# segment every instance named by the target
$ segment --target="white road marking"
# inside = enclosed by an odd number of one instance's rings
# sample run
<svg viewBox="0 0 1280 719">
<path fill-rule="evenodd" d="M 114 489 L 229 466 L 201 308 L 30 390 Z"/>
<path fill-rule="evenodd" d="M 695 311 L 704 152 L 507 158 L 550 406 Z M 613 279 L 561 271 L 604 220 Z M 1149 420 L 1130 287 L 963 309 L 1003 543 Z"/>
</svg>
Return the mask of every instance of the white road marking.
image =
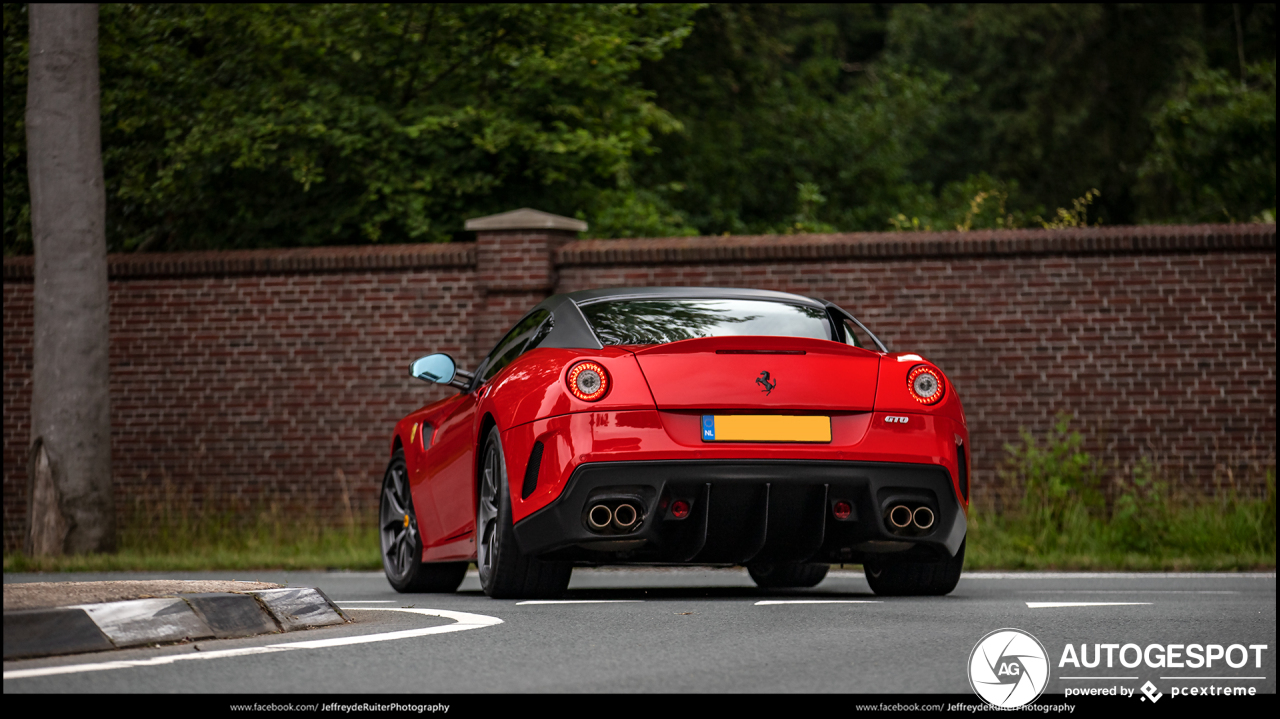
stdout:
<svg viewBox="0 0 1280 719">
<path fill-rule="evenodd" d="M 1060 571 L 1046 572 L 1029 571 L 1020 572 L 975 571 L 962 573 L 961 580 L 1004 580 L 1008 579 L 1021 580 L 1052 579 L 1221 579 L 1276 579 L 1277 575 L 1273 572 L 1206 572 L 1202 573 L 1186 572 L 1147 573 L 1141 572 L 1067 572 Z M 864 578 L 865 574 L 862 569 L 837 569 L 834 564 L 828 574 L 831 578 L 854 579 Z M 688 571 L 675 568 L 666 571 Z"/>
<path fill-rule="evenodd" d="M 182 661 L 202 660 L 296 650 L 324 648 L 386 641 L 475 629 L 501 624 L 503 620 L 485 615 L 433 609 L 352 607 L 350 611 L 395 611 L 453 619 L 455 624 L 408 630 L 316 640 L 281 643 L 262 646 L 169 655 L 139 660 L 119 660 L 87 664 L 56 666 L 6 671 L 2 674 L 4 680 L 129 668 L 167 665 Z"/>
<path fill-rule="evenodd" d="M 1057 608 L 1080 607 L 1121 606 L 1151 605 L 1151 602 L 1026 602 L 1028 608 Z"/>
<path fill-rule="evenodd" d="M 879 600 L 763 600 L 755 603 L 755 606 L 772 605 L 803 604 L 854 604 L 877 603 L 884 603 Z"/>
<path fill-rule="evenodd" d="M 1155 573 L 1123 572 L 966 572 L 961 575 L 961 579 L 1052 579 L 1056 578 L 1067 579 L 1146 579 L 1195 578 L 1273 579 L 1277 576 L 1275 572 L 1207 572 L 1203 573 L 1185 572 Z"/>
<path fill-rule="evenodd" d="M 546 605 L 569 604 L 619 603 L 641 603 L 645 600 L 625 599 L 619 600 L 529 600 L 517 602 L 517 606 L 524 605 Z"/>
<path fill-rule="evenodd" d="M 396 600 L 335 600 L 336 603 L 341 604 L 368 603 L 396 603 Z"/>
<path fill-rule="evenodd" d="M 1020 590 L 1015 593 L 1022 594 L 1133 594 L 1137 593 L 1156 594 L 1238 594 L 1242 592 L 1231 590 L 1160 590 L 1134 589 L 1132 590 Z"/>
</svg>

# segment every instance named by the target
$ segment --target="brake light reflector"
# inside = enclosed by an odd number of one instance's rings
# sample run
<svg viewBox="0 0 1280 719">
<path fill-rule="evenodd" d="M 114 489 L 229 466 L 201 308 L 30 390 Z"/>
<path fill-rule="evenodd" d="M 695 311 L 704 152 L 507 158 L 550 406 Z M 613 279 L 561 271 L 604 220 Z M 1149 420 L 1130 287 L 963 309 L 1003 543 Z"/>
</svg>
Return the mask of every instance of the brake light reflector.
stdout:
<svg viewBox="0 0 1280 719">
<path fill-rule="evenodd" d="M 674 518 L 678 519 L 682 519 L 688 516 L 690 511 L 690 505 L 685 500 L 675 500 L 671 506 L 671 513 Z"/>
<path fill-rule="evenodd" d="M 592 361 L 584 361 L 573 366 L 567 376 L 567 382 L 570 392 L 580 400 L 592 402 L 597 401 L 604 397 L 609 388 L 609 377 L 602 365 Z"/>
<path fill-rule="evenodd" d="M 837 500 L 833 506 L 833 515 L 839 520 L 845 520 L 849 519 L 852 513 L 852 506 L 847 500 Z"/>
<path fill-rule="evenodd" d="M 928 405 L 936 403 L 943 397 L 945 386 L 940 371 L 921 364 L 910 371 L 907 378 L 909 392 L 916 401 L 922 404 Z"/>
</svg>

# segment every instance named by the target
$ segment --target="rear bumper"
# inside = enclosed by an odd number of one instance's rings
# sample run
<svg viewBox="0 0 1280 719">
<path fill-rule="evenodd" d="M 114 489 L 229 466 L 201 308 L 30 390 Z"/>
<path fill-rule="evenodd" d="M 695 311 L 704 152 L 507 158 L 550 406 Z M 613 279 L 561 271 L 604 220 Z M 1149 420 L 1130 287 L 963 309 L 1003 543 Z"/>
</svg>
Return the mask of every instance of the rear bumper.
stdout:
<svg viewBox="0 0 1280 719">
<path fill-rule="evenodd" d="M 670 460 L 593 462 L 578 465 L 556 499 L 515 524 L 515 535 L 523 553 L 550 558 L 606 563 L 630 562 L 645 563 L 736 564 L 751 562 L 859 562 L 870 556 L 928 561 L 957 553 L 968 529 L 965 514 L 958 503 L 949 471 L 942 465 L 844 461 L 781 460 Z M 642 519 L 633 531 L 605 536 L 589 527 L 585 514 L 595 503 L 626 501 L 639 508 Z M 928 530 L 895 531 L 886 518 L 889 508 L 901 503 L 929 507 L 937 519 Z M 839 499 L 851 503 L 854 512 L 846 519 L 838 519 L 831 509 Z M 670 506 L 678 499 L 691 505 L 687 518 L 674 518 Z"/>
</svg>

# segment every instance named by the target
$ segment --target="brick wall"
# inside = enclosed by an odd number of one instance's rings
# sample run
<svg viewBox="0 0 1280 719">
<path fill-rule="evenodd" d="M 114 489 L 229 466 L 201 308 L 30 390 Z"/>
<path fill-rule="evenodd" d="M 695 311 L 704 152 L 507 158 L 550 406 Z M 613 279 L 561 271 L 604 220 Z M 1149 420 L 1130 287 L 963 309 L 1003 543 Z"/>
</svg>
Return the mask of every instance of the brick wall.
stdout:
<svg viewBox="0 0 1280 719">
<path fill-rule="evenodd" d="M 358 513 L 374 508 L 391 424 L 404 413 L 447 392 L 407 378 L 407 362 L 429 351 L 448 351 L 470 368 L 524 310 L 549 292 L 622 285 L 709 285 L 775 289 L 831 299 L 852 311 L 895 350 L 922 351 L 949 373 L 964 401 L 971 424 L 976 493 L 992 482 L 1006 443 L 1023 427 L 1044 433 L 1059 412 L 1073 413 L 1093 448 L 1122 465 L 1148 455 L 1207 485 L 1250 477 L 1249 463 L 1274 463 L 1276 422 L 1275 225 L 1238 225 L 1034 231 L 651 239 L 567 242 L 562 231 L 481 232 L 476 244 L 117 256 L 110 258 L 113 468 L 120 510 L 171 485 L 220 506 L 276 499 L 339 519 L 349 501 Z M 6 549 L 20 544 L 26 502 L 25 449 L 29 436 L 32 284 L 29 257 L 4 263 L 4 519 Z"/>
<path fill-rule="evenodd" d="M 288 507 L 307 506 L 332 518 L 343 518 L 347 501 L 357 513 L 376 505 L 378 481 L 386 460 L 389 427 L 404 413 L 450 392 L 407 377 L 408 362 L 435 349 L 474 365 L 479 356 L 468 329 L 478 310 L 472 246 L 424 246 L 405 248 L 121 257 L 110 258 L 110 332 L 113 474 L 119 511 L 173 489 L 201 503 L 240 507 L 276 502 Z M 29 437 L 32 293 L 28 265 L 6 261 L 4 291 L 4 525 L 6 549 L 20 545 L 26 506 L 25 450 Z"/>
<path fill-rule="evenodd" d="M 1016 441 L 1023 426 L 1039 436 L 1050 429 L 1058 413 L 1073 414 L 1090 447 L 1123 466 L 1144 455 L 1208 484 L 1250 478 L 1250 463 L 1274 463 L 1276 419 L 1276 280 L 1274 226 L 1217 226 L 893 235 L 878 234 L 578 242 L 561 252 L 560 290 L 600 286 L 669 284 L 757 287 L 826 298 L 850 310 L 895 351 L 917 351 L 939 364 L 953 381 L 965 405 L 970 423 L 976 493 L 994 480 L 1007 442 Z"/>
<path fill-rule="evenodd" d="M 554 264 L 556 250 L 573 238 L 575 233 L 561 231 L 526 230 L 522 231 L 482 231 L 477 233 L 475 273 L 477 289 L 484 302 L 484 312 L 477 316 L 471 326 L 473 343 L 478 347 L 481 357 L 500 340 L 511 327 L 532 307 L 555 291 L 556 278 Z"/>
</svg>

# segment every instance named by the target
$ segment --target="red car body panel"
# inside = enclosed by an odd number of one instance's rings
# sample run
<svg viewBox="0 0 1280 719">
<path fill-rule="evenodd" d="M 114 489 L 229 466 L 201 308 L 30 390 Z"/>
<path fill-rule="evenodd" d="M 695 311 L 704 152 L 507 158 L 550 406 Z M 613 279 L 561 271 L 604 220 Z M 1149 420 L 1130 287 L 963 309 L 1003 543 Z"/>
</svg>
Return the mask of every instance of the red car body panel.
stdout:
<svg viewBox="0 0 1280 719">
<path fill-rule="evenodd" d="M 933 465 L 947 469 L 958 504 L 967 513 L 967 488 L 959 484 L 970 472 L 957 463 L 969 455 L 956 447 L 970 443 L 963 409 L 954 385 L 944 376 L 943 398 L 928 406 L 913 399 L 906 376 L 913 367 L 932 364 L 916 354 L 884 354 L 825 340 L 784 337 L 716 337 L 681 341 L 659 346 L 588 349 L 536 348 L 521 356 L 476 390 L 439 401 L 410 414 L 396 425 L 392 448 L 403 447 L 423 542 L 423 561 L 475 559 L 477 449 L 491 425 L 499 427 L 510 483 L 512 515 L 516 524 L 557 500 L 575 469 L 586 463 L 657 460 L 833 460 Z M 757 414 L 820 414 L 832 417 L 831 443 L 707 443 L 700 438 L 701 414 L 735 411 Z M 581 401 L 569 393 L 565 378 L 569 369 L 582 359 L 600 363 L 609 374 L 610 388 L 599 402 Z M 521 498 L 521 485 L 535 441 L 544 445 L 535 491 Z M 766 383 L 753 382 L 763 371 L 770 373 Z"/>
<path fill-rule="evenodd" d="M 560 349 L 538 349 L 521 356 L 490 381 L 493 386 L 481 404 L 483 412 L 490 413 L 502 430 L 547 417 L 587 411 L 637 409 L 653 409 L 655 405 L 649 386 L 632 352 L 618 347 L 606 347 L 600 350 Z M 588 403 L 575 397 L 568 391 L 565 376 L 572 365 L 584 360 L 591 360 L 603 365 L 611 378 L 611 386 L 603 399 Z"/>
<path fill-rule="evenodd" d="M 805 338 L 740 336 L 693 339 L 636 350 L 635 354 L 660 410 L 788 410 L 820 412 L 837 411 L 872 411 L 877 388 L 878 353 L 830 341 Z M 755 378 L 769 384 L 756 384 Z"/>
<path fill-rule="evenodd" d="M 960 488 L 953 481 L 959 476 L 953 434 L 968 442 L 963 427 L 948 418 L 925 415 L 912 415 L 908 424 L 885 424 L 885 413 L 832 414 L 832 444 L 790 444 L 785 447 L 747 444 L 706 444 L 700 440 L 700 414 L 646 410 L 580 413 L 541 420 L 509 430 L 502 435 L 510 475 L 523 476 L 534 441 L 542 441 L 545 447 L 537 492 L 522 500 L 517 487 L 512 493 L 513 517 L 517 522 L 556 500 L 576 466 L 590 462 L 707 459 L 767 460 L 771 459 L 832 460 L 933 464 L 948 468 L 958 497 Z"/>
</svg>

